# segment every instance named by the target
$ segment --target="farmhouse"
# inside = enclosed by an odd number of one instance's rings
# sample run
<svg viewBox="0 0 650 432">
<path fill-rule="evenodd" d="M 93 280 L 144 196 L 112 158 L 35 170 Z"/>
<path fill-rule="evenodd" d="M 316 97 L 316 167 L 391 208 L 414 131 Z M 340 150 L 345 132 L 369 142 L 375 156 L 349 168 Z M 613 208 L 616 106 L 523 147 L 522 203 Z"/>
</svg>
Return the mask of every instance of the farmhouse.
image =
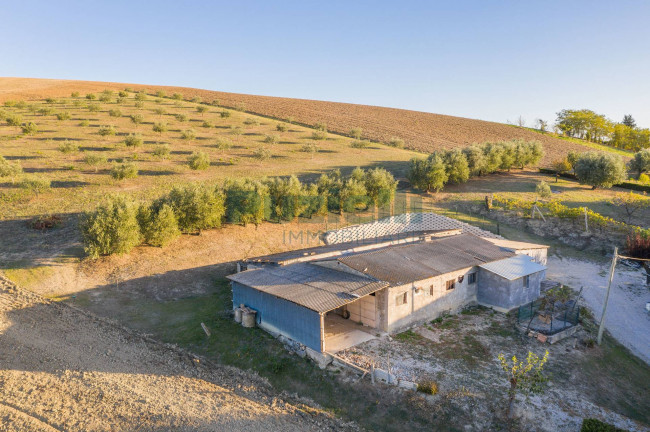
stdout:
<svg viewBox="0 0 650 432">
<path fill-rule="evenodd" d="M 449 228 L 399 232 L 247 259 L 238 264 L 238 273 L 230 276 L 234 308 L 244 305 L 256 311 L 257 325 L 274 334 L 283 336 L 318 352 L 335 352 L 374 337 L 381 332 L 393 333 L 448 313 L 455 313 L 470 305 L 480 304 L 505 312 L 534 300 L 540 295 L 540 286 L 545 274 L 546 246 L 508 241 L 497 236 L 480 237 L 481 232 L 457 224 Z"/>
</svg>

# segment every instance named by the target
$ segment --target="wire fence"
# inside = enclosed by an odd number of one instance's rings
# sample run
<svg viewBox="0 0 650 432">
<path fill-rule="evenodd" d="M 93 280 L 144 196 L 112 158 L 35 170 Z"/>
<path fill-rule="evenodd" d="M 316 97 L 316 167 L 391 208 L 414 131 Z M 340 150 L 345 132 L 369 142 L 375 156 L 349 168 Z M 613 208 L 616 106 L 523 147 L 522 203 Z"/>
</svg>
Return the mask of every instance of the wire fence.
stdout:
<svg viewBox="0 0 650 432">
<path fill-rule="evenodd" d="M 546 335 L 552 335 L 578 324 L 580 317 L 580 309 L 575 300 L 570 300 L 565 303 L 557 302 L 547 307 L 542 300 L 537 300 L 519 307 L 517 316 L 519 325 L 526 326 L 527 329 L 533 330 Z"/>
</svg>

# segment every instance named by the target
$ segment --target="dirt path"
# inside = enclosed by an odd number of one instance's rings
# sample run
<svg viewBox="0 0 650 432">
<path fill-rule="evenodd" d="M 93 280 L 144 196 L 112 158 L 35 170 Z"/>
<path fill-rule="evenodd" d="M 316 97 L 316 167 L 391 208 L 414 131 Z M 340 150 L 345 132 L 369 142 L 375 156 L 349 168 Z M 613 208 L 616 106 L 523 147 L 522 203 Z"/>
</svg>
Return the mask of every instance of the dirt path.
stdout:
<svg viewBox="0 0 650 432">
<path fill-rule="evenodd" d="M 645 276 L 641 270 L 631 270 L 623 265 L 618 264 L 610 295 L 606 318 L 606 329 L 621 343 L 645 361 L 650 364 L 650 315 L 645 309 L 645 303 L 650 300 L 650 293 L 645 284 Z M 584 285 L 583 297 L 594 313 L 595 318 L 599 321 L 604 302 L 608 280 L 609 265 L 602 265 L 587 261 L 549 257 L 548 262 L 547 278 L 563 283 L 577 289 Z"/>
<path fill-rule="evenodd" d="M 269 430 L 278 431 L 301 430 L 339 430 L 345 426 L 324 414 L 308 414 L 274 396 L 269 385 L 261 378 L 234 368 L 216 366 L 174 347 L 163 345 L 106 321 L 59 303 L 52 303 L 34 294 L 21 290 L 0 275 L 0 431 L 110 431 L 161 431 L 166 430 L 193 431 Z"/>
</svg>

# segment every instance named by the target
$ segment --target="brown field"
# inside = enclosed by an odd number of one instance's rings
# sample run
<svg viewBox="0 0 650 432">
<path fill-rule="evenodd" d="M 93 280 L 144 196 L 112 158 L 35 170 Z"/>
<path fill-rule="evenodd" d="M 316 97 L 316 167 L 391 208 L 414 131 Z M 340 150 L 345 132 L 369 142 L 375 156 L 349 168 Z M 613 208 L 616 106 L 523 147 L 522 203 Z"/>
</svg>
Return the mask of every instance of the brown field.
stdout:
<svg viewBox="0 0 650 432">
<path fill-rule="evenodd" d="M 200 97 L 205 101 L 219 100 L 221 105 L 229 107 L 244 106 L 248 112 L 283 119 L 292 117 L 296 122 L 311 125 L 319 121 L 325 122 L 331 132 L 346 134 L 353 128 L 362 127 L 365 138 L 383 143 L 393 137 L 401 137 L 411 149 L 426 152 L 492 140 L 505 140 L 519 138 L 527 140 L 540 140 L 544 145 L 546 154 L 542 163 L 547 165 L 570 151 L 587 151 L 593 147 L 535 132 L 531 130 L 493 122 L 422 112 L 391 108 L 333 102 L 240 94 L 180 87 L 81 81 L 16 78 L 0 78 L 0 100 L 38 99 L 69 96 L 72 91 L 94 92 L 106 89 L 120 90 L 127 86 L 135 90 L 164 91 L 168 94 L 180 93 L 187 98 Z"/>
</svg>

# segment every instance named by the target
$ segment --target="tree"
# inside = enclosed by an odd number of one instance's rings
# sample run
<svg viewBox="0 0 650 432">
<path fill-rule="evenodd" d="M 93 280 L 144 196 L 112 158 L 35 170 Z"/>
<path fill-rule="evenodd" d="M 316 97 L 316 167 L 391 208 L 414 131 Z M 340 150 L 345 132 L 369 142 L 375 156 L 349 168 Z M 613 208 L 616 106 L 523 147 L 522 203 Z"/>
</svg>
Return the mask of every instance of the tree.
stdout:
<svg viewBox="0 0 650 432">
<path fill-rule="evenodd" d="M 183 130 L 181 133 L 181 138 L 184 140 L 192 141 L 193 140 L 196 138 L 196 134 L 194 130 L 192 129 L 186 129 L 188 130 Z"/>
<path fill-rule="evenodd" d="M 302 214 L 306 203 L 303 199 L 303 186 L 296 176 L 293 175 L 287 179 L 277 177 L 264 181 L 268 188 L 268 193 L 270 198 L 271 210 L 271 217 L 280 220 L 292 220 Z"/>
<path fill-rule="evenodd" d="M 581 183 L 590 185 L 595 189 L 600 187 L 609 188 L 616 184 L 626 180 L 627 173 L 625 164 L 620 156 L 608 153 L 594 152 L 582 153 L 578 159 L 575 166 L 575 172 L 578 179 Z"/>
<path fill-rule="evenodd" d="M 34 122 L 27 122 L 29 123 L 24 123 L 21 125 L 21 129 L 23 134 L 32 135 L 38 132 L 38 128 Z"/>
<path fill-rule="evenodd" d="M 143 144 L 143 140 L 140 134 L 131 134 L 127 136 L 126 136 L 124 140 L 124 144 L 128 147 L 133 147 L 133 148 L 141 146 Z"/>
<path fill-rule="evenodd" d="M 318 146 L 314 143 L 308 143 L 306 144 L 305 144 L 301 147 L 301 151 L 310 154 L 312 159 L 316 152 L 318 152 Z"/>
<path fill-rule="evenodd" d="M 328 132 L 327 131 L 327 125 L 325 122 L 319 121 L 314 124 L 314 128 L 318 131 Z"/>
<path fill-rule="evenodd" d="M 622 124 L 630 128 L 637 128 L 636 123 L 632 115 L 628 114 L 629 115 L 624 115 L 623 119 Z"/>
<path fill-rule="evenodd" d="M 286 132 L 288 129 L 288 125 L 284 123 L 280 123 L 276 124 L 276 130 L 280 132 Z"/>
<path fill-rule="evenodd" d="M 575 167 L 580 156 L 580 153 L 579 153 L 575 151 L 569 151 L 566 159 L 574 173 L 575 175 Z"/>
<path fill-rule="evenodd" d="M 91 257 L 95 258 L 101 255 L 120 254 L 127 253 L 140 243 L 141 233 L 137 218 L 137 207 L 128 197 L 112 195 L 93 211 L 86 212 L 82 215 L 80 226 L 86 253 Z"/>
<path fill-rule="evenodd" d="M 265 161 L 271 158 L 272 156 L 271 150 L 268 149 L 264 147 L 258 147 L 253 153 L 253 157 L 256 159 L 260 161 Z"/>
<path fill-rule="evenodd" d="M 360 140 L 362 136 L 362 129 L 360 128 L 352 128 L 349 133 L 349 135 L 353 138 L 357 140 Z"/>
<path fill-rule="evenodd" d="M 207 169 L 210 165 L 210 158 L 206 153 L 202 152 L 193 152 L 188 159 L 188 164 L 191 169 L 196 170 L 203 170 Z"/>
<path fill-rule="evenodd" d="M 140 206 L 137 217 L 138 222 L 145 242 L 152 246 L 163 247 L 181 235 L 178 225 L 178 221 L 174 212 L 170 205 L 164 202 L 160 205 L 154 206 Z"/>
<path fill-rule="evenodd" d="M 634 158 L 630 162 L 630 168 L 638 173 L 639 178 L 643 172 L 650 172 L 650 148 L 646 148 L 635 153 Z"/>
<path fill-rule="evenodd" d="M 323 140 L 327 139 L 328 135 L 326 131 L 319 130 L 315 130 L 317 131 L 312 132 L 311 139 L 316 140 Z"/>
<path fill-rule="evenodd" d="M 163 118 L 162 117 L 162 115 L 166 114 L 166 110 L 165 109 L 161 107 L 158 107 L 154 109 L 154 113 L 158 115 L 159 115 L 159 119 Z"/>
<path fill-rule="evenodd" d="M 8 126 L 11 126 L 20 127 L 22 123 L 22 117 L 16 114 L 12 115 L 10 115 L 6 116 L 5 120 Z"/>
<path fill-rule="evenodd" d="M 502 165 L 502 161 L 503 149 L 498 143 L 493 143 L 489 142 L 482 145 L 484 156 L 484 168 L 486 174 L 490 174 L 495 172 L 499 170 Z"/>
<path fill-rule="evenodd" d="M 264 142 L 270 144 L 275 144 L 279 141 L 279 137 L 277 135 L 273 134 L 268 134 L 270 135 L 266 135 L 264 139 Z"/>
<path fill-rule="evenodd" d="M 526 123 L 525 119 L 520 115 L 517 120 L 517 125 L 520 127 L 525 127 Z"/>
<path fill-rule="evenodd" d="M 182 113 L 179 113 L 174 115 L 177 121 L 181 122 L 185 122 L 188 120 L 188 116 L 187 115 Z"/>
<path fill-rule="evenodd" d="M 552 196 L 552 192 L 550 186 L 544 181 L 540 181 L 536 186 L 536 193 L 542 198 L 548 198 Z"/>
<path fill-rule="evenodd" d="M 179 229 L 183 232 L 193 232 L 220 227 L 225 213 L 224 200 L 224 196 L 213 188 L 202 185 L 192 184 L 183 187 L 175 186 L 168 195 L 154 202 L 155 205 L 169 204 L 177 218 Z"/>
<path fill-rule="evenodd" d="M 545 120 L 541 119 L 537 119 L 536 122 L 538 128 L 541 132 L 545 133 L 548 129 L 548 122 Z"/>
<path fill-rule="evenodd" d="M 400 149 L 405 147 L 405 143 L 404 140 L 398 137 L 391 137 L 389 141 L 388 140 L 388 145 L 392 147 L 400 148 Z"/>
<path fill-rule="evenodd" d="M 394 199 L 397 183 L 392 174 L 383 168 L 375 168 L 365 173 L 365 185 L 369 202 L 373 204 L 375 208 L 388 206 Z"/>
<path fill-rule="evenodd" d="M 131 122 L 136 125 L 136 127 L 144 121 L 144 116 L 141 114 L 134 114 L 130 116 L 130 118 Z"/>
<path fill-rule="evenodd" d="M 114 179 L 119 180 L 134 178 L 138 176 L 138 170 L 136 165 L 132 163 L 124 163 L 120 164 L 117 164 L 112 167 L 111 171 L 111 175 Z"/>
<path fill-rule="evenodd" d="M 444 160 L 446 172 L 448 177 L 447 181 L 451 183 L 464 183 L 469 179 L 470 173 L 468 162 L 464 153 L 458 149 L 452 149 L 454 150 L 447 151 L 442 155 L 442 159 Z"/>
<path fill-rule="evenodd" d="M 345 180 L 339 194 L 339 203 L 340 213 L 347 212 L 355 212 L 359 210 L 364 210 L 367 208 L 368 202 L 367 190 L 362 179 L 352 177 Z"/>
<path fill-rule="evenodd" d="M 110 125 L 99 126 L 98 133 L 99 135 L 104 137 L 107 136 L 111 136 L 116 134 L 116 130 L 114 126 Z"/>
<path fill-rule="evenodd" d="M 167 132 L 168 128 L 167 124 L 163 122 L 158 122 L 153 124 L 153 131 L 156 132 L 158 132 L 161 136 L 163 132 Z"/>
<path fill-rule="evenodd" d="M 170 154 L 170 146 L 167 144 L 163 144 L 156 147 L 153 152 L 153 155 L 162 159 L 166 159 Z"/>
<path fill-rule="evenodd" d="M 207 110 L 208 108 L 206 106 L 202 105 L 198 105 L 196 108 L 197 112 L 201 114 L 203 117 L 203 115 Z"/>
<path fill-rule="evenodd" d="M 0 156 L 0 177 L 11 177 L 13 183 L 13 178 L 19 174 L 22 173 L 22 169 L 21 165 L 17 162 L 11 162 L 7 161 L 4 157 Z"/>
<path fill-rule="evenodd" d="M 650 207 L 650 199 L 634 192 L 630 191 L 629 193 L 622 194 L 618 194 L 609 202 L 614 206 L 622 213 L 626 215 L 627 223 L 631 223 L 632 216 L 642 209 Z"/>
<path fill-rule="evenodd" d="M 547 380 L 543 373 L 544 367 L 548 359 L 548 352 L 547 350 L 542 358 L 535 354 L 529 351 L 526 360 L 519 360 L 514 354 L 509 362 L 501 352 L 498 357 L 502 370 L 506 373 L 510 386 L 508 393 L 508 405 L 505 416 L 510 417 L 517 393 L 522 393 L 527 396 L 533 393 L 540 393 L 544 389 L 543 385 Z"/>
<path fill-rule="evenodd" d="M 226 210 L 226 219 L 232 223 L 241 223 L 245 225 L 249 223 L 259 224 L 270 217 L 270 204 L 268 186 L 260 181 L 248 179 L 237 179 L 235 180 L 227 180 L 224 185 Z"/>
<path fill-rule="evenodd" d="M 554 161 L 552 165 L 554 170 L 559 174 L 561 174 L 569 172 L 572 168 L 572 167 L 567 158 L 565 156 L 565 158 Z"/>
<path fill-rule="evenodd" d="M 45 179 L 34 176 L 30 176 L 22 179 L 18 185 L 20 188 L 28 190 L 32 192 L 37 196 L 40 193 L 50 190 L 51 186 L 51 182 L 49 179 Z"/>
<path fill-rule="evenodd" d="M 72 117 L 68 111 L 64 111 L 60 113 L 56 113 L 56 116 L 59 121 L 68 120 Z"/>
<path fill-rule="evenodd" d="M 470 176 L 478 176 L 482 175 L 485 171 L 485 156 L 483 151 L 480 147 L 476 145 L 472 145 L 463 149 L 468 165 Z"/>
<path fill-rule="evenodd" d="M 95 167 L 94 168 L 94 169 L 96 173 L 98 169 L 98 165 L 106 163 L 107 161 L 106 157 L 103 156 L 98 154 L 86 154 L 84 157 L 84 161 L 87 165 Z"/>
<path fill-rule="evenodd" d="M 407 174 L 408 179 L 414 187 L 428 192 L 432 189 L 437 192 L 442 190 L 448 179 L 446 167 L 442 159 L 439 155 L 435 154 L 425 160 L 415 158 L 411 159 L 409 170 Z"/>
</svg>

